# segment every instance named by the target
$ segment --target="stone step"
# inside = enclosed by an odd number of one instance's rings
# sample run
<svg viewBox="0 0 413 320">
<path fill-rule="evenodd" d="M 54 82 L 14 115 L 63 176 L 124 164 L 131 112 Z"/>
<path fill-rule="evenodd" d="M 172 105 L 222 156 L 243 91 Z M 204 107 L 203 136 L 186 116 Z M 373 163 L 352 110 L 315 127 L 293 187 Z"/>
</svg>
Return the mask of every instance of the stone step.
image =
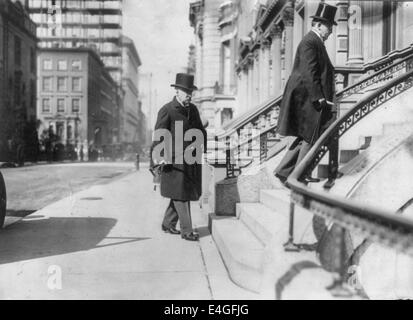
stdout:
<svg viewBox="0 0 413 320">
<path fill-rule="evenodd" d="M 283 188 L 285 189 L 265 190 L 261 190 L 260 195 L 260 202 L 271 210 L 277 213 L 277 217 L 282 216 L 286 219 L 289 219 L 291 203 L 290 194 L 290 190 Z M 294 212 L 295 216 L 294 221 L 294 233 L 297 242 L 313 243 L 317 241 L 313 232 L 312 227 L 313 213 L 299 206 L 295 206 Z M 284 230 L 280 231 L 287 241 L 289 220 L 288 223 Z M 320 187 L 324 182 L 320 182 Z M 317 184 L 311 184 L 312 186 Z M 283 221 L 280 217 L 280 221 Z"/>
<path fill-rule="evenodd" d="M 264 205 L 270 209 L 275 211 L 280 214 L 288 214 L 290 209 L 290 191 L 286 188 L 282 189 L 270 190 L 260 190 L 260 202 Z"/>
<path fill-rule="evenodd" d="M 383 136 L 388 136 L 386 135 L 392 134 L 396 131 L 400 130 L 405 129 L 411 128 L 413 125 L 413 120 L 409 121 L 405 121 L 396 123 L 385 123 L 383 126 Z"/>
<path fill-rule="evenodd" d="M 232 281 L 241 287 L 256 293 L 260 293 L 263 260 L 264 246 L 247 227 L 243 222 L 235 218 L 228 218 L 224 219 L 213 219 L 212 224 L 212 236 L 219 250 Z"/>
<path fill-rule="evenodd" d="M 281 232 L 285 232 L 288 227 L 288 217 L 282 214 L 278 214 L 277 211 L 272 210 L 262 204 L 258 203 L 238 203 L 237 206 L 237 215 L 240 219 L 255 236 L 260 240 L 263 245 L 267 245 L 271 240 L 275 233 Z"/>
</svg>

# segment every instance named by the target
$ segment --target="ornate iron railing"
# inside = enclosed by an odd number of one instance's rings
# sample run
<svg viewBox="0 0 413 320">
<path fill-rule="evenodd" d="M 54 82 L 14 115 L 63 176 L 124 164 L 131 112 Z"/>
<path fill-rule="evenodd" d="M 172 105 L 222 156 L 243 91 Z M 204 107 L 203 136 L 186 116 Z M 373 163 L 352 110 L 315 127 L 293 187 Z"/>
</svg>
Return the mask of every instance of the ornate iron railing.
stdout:
<svg viewBox="0 0 413 320">
<path fill-rule="evenodd" d="M 223 128 L 225 131 L 217 136 L 217 141 L 225 145 L 225 158 L 227 170 L 227 177 L 230 178 L 241 173 L 241 169 L 254 162 L 243 159 L 241 152 L 245 144 L 252 144 L 255 142 L 260 145 L 260 162 L 266 160 L 268 149 L 269 151 L 268 141 L 276 137 L 277 121 L 282 96 L 272 98 L 267 101 L 257 108 L 246 113 L 230 122 Z M 363 73 L 373 69 L 380 69 L 371 75 L 337 93 L 337 101 L 339 102 L 343 99 L 359 92 L 379 83 L 385 83 L 413 69 L 413 54 L 411 54 L 412 48 L 410 47 L 399 52 L 394 52 L 386 56 L 379 61 L 365 66 Z M 331 187 L 338 174 L 338 140 L 334 143 L 330 140 L 330 151 L 328 181 L 325 187 Z M 235 141 L 245 140 L 245 137 L 240 137 L 243 130 L 247 131 L 252 129 L 260 130 L 261 133 L 247 139 L 239 145 L 232 146 L 228 141 L 232 141 L 231 136 L 239 136 Z"/>
<path fill-rule="evenodd" d="M 260 162 L 264 161 L 267 157 L 268 151 L 268 143 L 272 141 L 276 140 L 276 129 L 279 111 L 279 105 L 281 101 L 281 97 L 272 98 L 257 108 L 246 113 L 240 117 L 235 119 L 224 127 L 225 132 L 215 137 L 215 151 L 216 155 L 220 150 L 217 146 L 221 144 L 221 148 L 225 153 L 225 160 L 227 172 L 227 178 L 231 178 L 241 173 L 241 170 L 252 163 L 254 159 L 250 154 L 253 148 L 259 150 L 259 156 L 254 158 L 259 158 Z M 219 162 L 217 156 L 215 156 L 216 164 Z"/>
<path fill-rule="evenodd" d="M 383 210 L 367 206 L 362 203 L 333 195 L 326 192 L 309 189 L 302 181 L 304 177 L 309 176 L 322 158 L 339 139 L 343 134 L 349 130 L 362 119 L 366 117 L 388 101 L 413 87 L 413 70 L 392 81 L 363 99 L 350 110 L 333 123 L 330 127 L 320 138 L 290 176 L 287 182 L 292 191 L 291 196 L 290 229 L 289 240 L 285 246 L 287 250 L 298 250 L 293 241 L 294 205 L 299 205 L 311 211 L 317 216 L 327 218 L 340 227 L 340 237 L 336 244 L 343 254 L 339 255 L 341 268 L 340 273 L 341 279 L 335 284 L 333 293 L 340 295 L 349 291 L 345 290 L 346 263 L 344 253 L 345 231 L 348 230 L 357 232 L 368 238 L 413 256 L 413 221 Z"/>
<path fill-rule="evenodd" d="M 352 85 L 347 87 L 343 90 L 337 93 L 337 99 L 342 99 L 357 93 L 361 91 L 366 89 L 371 86 L 385 81 L 388 81 L 400 75 L 400 74 L 412 69 L 413 61 L 413 54 L 410 54 L 399 61 L 395 63 L 389 65 L 379 70 L 373 74 Z M 363 69 L 363 74 L 369 70 Z"/>
</svg>

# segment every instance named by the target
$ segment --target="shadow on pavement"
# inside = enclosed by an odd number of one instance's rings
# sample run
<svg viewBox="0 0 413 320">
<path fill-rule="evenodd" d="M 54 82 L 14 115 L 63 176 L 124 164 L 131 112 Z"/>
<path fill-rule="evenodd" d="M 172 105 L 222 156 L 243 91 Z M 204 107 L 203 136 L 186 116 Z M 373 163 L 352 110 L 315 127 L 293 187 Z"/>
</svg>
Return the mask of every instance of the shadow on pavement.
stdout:
<svg viewBox="0 0 413 320">
<path fill-rule="evenodd" d="M 281 300 L 282 298 L 282 294 L 284 290 L 294 279 L 296 277 L 301 273 L 301 271 L 309 269 L 321 269 L 321 266 L 311 261 L 303 261 L 293 264 L 291 267 L 281 278 L 279 278 L 275 286 L 276 300 Z"/>
<path fill-rule="evenodd" d="M 37 211 L 35 210 L 7 210 L 6 212 L 6 216 L 9 217 L 15 217 L 24 218 L 30 215 L 35 212 Z"/>
<path fill-rule="evenodd" d="M 149 238 L 106 238 L 111 229 L 116 225 L 117 220 L 108 218 L 56 218 L 52 217 L 48 218 L 40 216 L 36 219 L 29 219 L 23 220 L 0 231 L 0 264 L 10 263 L 20 261 L 64 254 L 104 247 L 145 240 Z M 99 245 L 100 242 L 105 239 L 110 239 L 111 244 Z"/>
</svg>

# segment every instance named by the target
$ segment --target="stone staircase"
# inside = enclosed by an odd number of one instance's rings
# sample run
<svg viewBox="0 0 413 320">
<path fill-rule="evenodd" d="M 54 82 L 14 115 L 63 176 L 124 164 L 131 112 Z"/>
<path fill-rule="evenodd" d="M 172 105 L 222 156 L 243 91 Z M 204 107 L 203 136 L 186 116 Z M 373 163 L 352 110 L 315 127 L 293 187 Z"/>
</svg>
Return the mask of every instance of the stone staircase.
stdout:
<svg viewBox="0 0 413 320">
<path fill-rule="evenodd" d="M 295 265 L 305 262 L 314 268 L 321 269 L 316 257 L 313 251 L 299 252 L 285 252 L 282 245 L 287 241 L 289 226 L 290 192 L 285 188 L 269 190 L 261 190 L 259 203 L 237 203 L 236 217 L 212 217 L 212 235 L 218 247 L 231 279 L 240 286 L 248 290 L 262 294 L 263 298 L 276 299 L 276 286 L 279 292 L 285 290 L 281 280 L 288 274 Z M 296 223 L 294 229 L 296 240 L 300 243 L 312 247 L 317 241 L 312 230 L 312 214 L 301 208 L 297 208 L 295 213 Z M 324 283 L 332 282 L 332 275 L 325 271 L 320 273 Z M 308 292 L 309 296 L 314 295 L 316 292 Z M 328 291 L 324 288 L 320 288 L 320 292 Z"/>
<path fill-rule="evenodd" d="M 212 235 L 220 251 L 231 278 L 238 285 L 253 292 L 260 293 L 264 298 L 279 299 L 288 297 L 304 299 L 311 298 L 329 299 L 333 298 L 326 288 L 333 280 L 333 275 L 322 269 L 317 254 L 313 251 L 303 251 L 299 253 L 285 252 L 282 245 L 287 241 L 289 226 L 290 196 L 289 190 L 279 184 L 273 184 L 275 189 L 259 191 L 259 201 L 254 203 L 236 203 L 236 217 L 212 217 Z M 382 112 L 378 110 L 372 119 L 375 127 L 375 134 L 370 137 L 368 146 L 346 161 L 341 161 L 341 169 L 345 175 L 337 181 L 336 186 L 330 192 L 341 194 L 347 194 L 365 172 L 387 152 L 399 144 L 412 133 L 413 113 L 413 108 L 406 107 L 397 111 L 391 108 L 384 107 Z M 313 214 L 302 208 L 296 206 L 294 231 L 295 243 L 304 244 L 308 249 L 317 242 L 312 227 Z M 410 94 L 395 99 L 392 104 L 404 103 Z M 273 168 L 283 154 L 281 154 L 269 161 Z M 294 292 L 298 288 L 309 288 L 307 294 Z M 298 266 L 307 266 L 305 271 L 294 272 Z M 322 183 L 310 185 L 314 188 L 322 190 Z M 319 285 L 314 287 L 315 277 Z M 377 119 L 386 119 L 379 123 Z M 294 274 L 291 279 L 287 274 Z M 362 134 L 363 129 L 357 133 Z M 254 171 L 253 166 L 249 171 Z M 357 239 L 358 243 L 363 239 Z M 267 169 L 270 175 L 271 170 Z"/>
<path fill-rule="evenodd" d="M 236 217 L 230 217 L 211 215 L 211 232 L 232 280 L 241 287 L 259 294 L 265 299 L 334 299 L 326 287 L 332 284 L 335 275 L 324 270 L 321 266 L 316 248 L 317 240 L 313 231 L 313 214 L 299 206 L 295 206 L 294 232 L 294 242 L 307 249 L 300 252 L 286 252 L 283 247 L 288 238 L 290 205 L 291 201 L 289 190 L 273 181 L 272 172 L 282 157 L 283 152 L 260 165 L 254 164 L 243 172 L 238 181 L 238 192 L 244 192 L 241 188 L 249 185 L 243 182 L 243 176 L 258 176 L 259 171 L 270 177 L 272 190 L 268 189 L 267 183 L 256 191 L 258 199 L 250 202 L 243 200 L 236 204 Z M 367 171 L 369 167 L 380 152 L 384 154 L 389 151 L 389 145 L 395 145 L 407 137 L 410 133 L 413 121 L 412 90 L 408 90 L 392 99 L 351 128 L 340 140 L 340 171 L 347 175 L 337 181 L 331 192 L 346 196 L 363 173 L 363 168 Z M 380 82 L 340 101 L 340 113 L 343 114 L 363 98 L 382 87 L 386 82 Z M 321 178 L 326 178 L 328 156 L 325 156 L 318 166 L 318 173 Z M 322 189 L 323 183 L 310 185 L 316 189 Z"/>
<path fill-rule="evenodd" d="M 377 142 L 385 136 L 391 134 L 405 126 L 411 126 L 413 119 L 413 108 L 410 107 L 409 98 L 411 99 L 412 94 L 407 92 L 399 96 L 388 102 L 389 106 L 385 106 L 375 111 L 366 118 L 362 120 L 344 135 L 340 138 L 339 149 L 339 162 L 342 166 L 356 157 L 365 150 L 373 143 Z M 349 110 L 354 104 L 373 92 L 383 87 L 385 83 L 381 83 L 369 87 L 363 91 L 352 95 L 340 101 L 340 113 L 343 114 Z M 319 178 L 327 178 L 328 157 L 324 157 L 318 167 L 317 174 Z M 394 106 L 402 106 L 402 108 L 392 107 Z"/>
</svg>

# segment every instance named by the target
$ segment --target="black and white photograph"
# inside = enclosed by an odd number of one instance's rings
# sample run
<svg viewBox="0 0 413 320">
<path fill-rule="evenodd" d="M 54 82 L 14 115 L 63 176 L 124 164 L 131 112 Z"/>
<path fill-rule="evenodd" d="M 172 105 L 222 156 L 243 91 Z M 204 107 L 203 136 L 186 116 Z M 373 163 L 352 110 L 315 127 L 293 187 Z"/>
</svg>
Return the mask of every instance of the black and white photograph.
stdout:
<svg viewBox="0 0 413 320">
<path fill-rule="evenodd" d="M 413 1 L 299 0 L 0 0 L 0 300 L 104 300 L 163 301 L 150 319 L 253 317 L 252 303 L 281 300 L 413 300 Z"/>
</svg>

